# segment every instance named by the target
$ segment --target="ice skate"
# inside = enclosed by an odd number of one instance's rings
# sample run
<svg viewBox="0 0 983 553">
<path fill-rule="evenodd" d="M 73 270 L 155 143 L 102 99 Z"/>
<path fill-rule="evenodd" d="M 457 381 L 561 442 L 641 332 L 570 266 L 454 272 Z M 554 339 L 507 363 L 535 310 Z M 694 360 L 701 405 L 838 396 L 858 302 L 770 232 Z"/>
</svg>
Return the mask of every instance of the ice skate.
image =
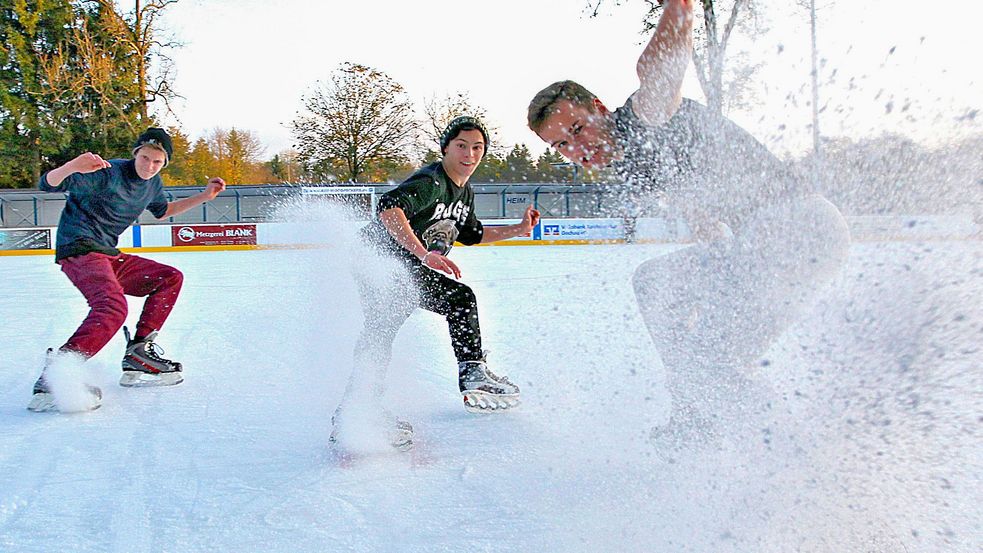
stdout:
<svg viewBox="0 0 983 553">
<path fill-rule="evenodd" d="M 120 386 L 133 387 L 169 386 L 183 383 L 182 364 L 160 357 L 165 351 L 153 342 L 158 332 L 153 332 L 142 340 L 138 341 L 131 339 L 128 329 L 124 326 L 124 334 L 127 340 L 127 347 L 122 363 L 123 374 L 119 382 Z"/>
<path fill-rule="evenodd" d="M 503 412 L 519 406 L 520 400 L 518 386 L 510 382 L 506 376 L 499 377 L 489 370 L 484 360 L 463 362 L 459 364 L 459 385 L 466 411 L 474 413 L 482 413 Z"/>
<path fill-rule="evenodd" d="M 396 419 L 394 428 L 390 430 L 389 435 L 390 443 L 394 449 L 401 451 L 406 451 L 412 448 L 414 444 L 413 439 L 414 430 L 410 423 L 402 420 Z"/>
<path fill-rule="evenodd" d="M 101 406 L 102 393 L 100 388 L 85 384 L 85 390 L 88 395 L 81 403 L 78 409 L 70 411 L 63 411 L 57 403 L 48 383 L 46 376 L 47 371 L 57 354 L 50 347 L 47 351 L 45 365 L 41 375 L 34 384 L 32 398 L 27 408 L 34 412 L 78 412 L 95 410 Z"/>
<path fill-rule="evenodd" d="M 386 410 L 385 415 L 386 420 L 391 422 L 392 426 L 388 429 L 388 433 L 387 437 L 390 445 L 395 449 L 399 451 L 407 451 L 413 448 L 414 444 L 413 440 L 414 430 L 411 424 L 396 417 Z M 329 437 L 329 443 L 334 446 L 338 444 L 339 427 L 337 423 L 338 413 L 337 409 L 335 413 L 332 417 L 332 431 Z"/>
</svg>

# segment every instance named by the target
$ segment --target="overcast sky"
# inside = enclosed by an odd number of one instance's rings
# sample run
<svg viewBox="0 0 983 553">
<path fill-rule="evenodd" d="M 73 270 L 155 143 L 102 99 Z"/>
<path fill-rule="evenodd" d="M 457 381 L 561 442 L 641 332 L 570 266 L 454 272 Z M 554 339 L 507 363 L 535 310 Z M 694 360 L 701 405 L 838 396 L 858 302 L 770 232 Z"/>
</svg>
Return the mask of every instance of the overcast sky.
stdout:
<svg viewBox="0 0 983 553">
<path fill-rule="evenodd" d="M 183 0 L 168 8 L 162 27 L 185 46 L 170 52 L 177 69 L 175 87 L 184 98 L 175 105 L 181 126 L 196 139 L 215 127 L 248 129 L 267 145 L 266 158 L 292 146 L 289 123 L 301 107 L 301 97 L 346 60 L 381 69 L 404 87 L 420 109 L 427 98 L 464 91 L 486 111 L 505 144 L 526 143 L 537 156 L 545 147 L 524 127 L 527 101 L 546 84 L 565 78 L 577 80 L 595 92 L 610 107 L 619 107 L 638 84 L 633 69 L 645 39 L 639 33 L 645 6 L 638 0 L 612 4 L 597 18 L 586 17 L 584 0 L 498 0 L 489 2 L 360 0 L 354 1 L 280 0 Z M 970 117 L 983 98 L 983 68 L 978 17 L 983 11 L 974 0 L 929 3 L 910 0 L 820 1 L 819 49 L 827 61 L 821 74 L 835 83 L 824 87 L 822 104 L 827 106 L 820 125 L 825 135 L 865 136 L 891 129 L 935 146 L 963 133 L 980 132 L 983 116 Z M 781 154 L 805 150 L 810 140 L 809 88 L 809 32 L 807 12 L 785 0 L 757 1 L 767 32 L 735 40 L 730 54 L 749 53 L 740 64 L 760 64 L 750 102 L 728 114 Z M 703 99 L 690 69 L 685 95 Z"/>
</svg>

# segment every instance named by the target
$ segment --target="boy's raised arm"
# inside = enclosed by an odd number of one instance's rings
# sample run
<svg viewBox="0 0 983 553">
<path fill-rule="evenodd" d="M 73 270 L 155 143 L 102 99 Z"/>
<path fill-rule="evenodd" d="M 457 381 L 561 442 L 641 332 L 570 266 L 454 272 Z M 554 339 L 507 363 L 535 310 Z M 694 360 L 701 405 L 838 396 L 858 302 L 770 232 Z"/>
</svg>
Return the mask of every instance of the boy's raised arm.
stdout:
<svg viewBox="0 0 983 553">
<path fill-rule="evenodd" d="M 639 89 L 633 97 L 632 105 L 635 112 L 643 121 L 654 126 L 665 122 L 677 111 L 682 101 L 681 90 L 684 76 L 692 55 L 693 0 L 666 0 L 663 4 L 663 11 L 653 36 L 642 53 L 637 63 L 636 68 L 640 83 Z"/>
</svg>

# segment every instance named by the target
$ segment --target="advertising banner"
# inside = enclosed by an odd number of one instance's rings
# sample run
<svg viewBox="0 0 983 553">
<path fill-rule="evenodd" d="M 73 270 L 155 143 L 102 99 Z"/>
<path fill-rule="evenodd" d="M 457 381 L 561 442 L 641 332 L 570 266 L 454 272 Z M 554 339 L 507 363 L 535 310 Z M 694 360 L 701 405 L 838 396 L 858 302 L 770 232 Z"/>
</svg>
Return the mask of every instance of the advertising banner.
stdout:
<svg viewBox="0 0 983 553">
<path fill-rule="evenodd" d="M 546 219 L 535 229 L 534 238 L 545 241 L 556 240 L 567 241 L 571 240 L 580 241 L 590 241 L 623 240 L 625 236 L 624 222 L 620 219 Z"/>
<path fill-rule="evenodd" d="M 257 245 L 257 224 L 242 224 L 208 225 L 190 224 L 192 225 L 175 226 L 171 227 L 172 246 L 203 246 L 226 245 Z"/>
<path fill-rule="evenodd" d="M 9 230 L 0 230 L 0 250 L 28 250 L 51 249 L 51 233 L 50 229 L 11 229 Z"/>
</svg>

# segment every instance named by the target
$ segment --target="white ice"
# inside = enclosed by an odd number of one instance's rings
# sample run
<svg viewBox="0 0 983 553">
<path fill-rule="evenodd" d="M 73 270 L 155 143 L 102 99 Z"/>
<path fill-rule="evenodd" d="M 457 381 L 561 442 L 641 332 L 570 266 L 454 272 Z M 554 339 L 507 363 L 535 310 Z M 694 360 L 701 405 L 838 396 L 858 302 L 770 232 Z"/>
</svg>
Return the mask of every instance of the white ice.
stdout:
<svg viewBox="0 0 983 553">
<path fill-rule="evenodd" d="M 330 417 L 345 388 L 361 317 L 345 249 L 147 254 L 185 272 L 185 291 L 158 340 L 168 356 L 185 364 L 186 383 L 167 389 L 124 389 L 116 385 L 123 348 L 122 333 L 85 367 L 87 376 L 104 389 L 103 408 L 87 414 L 32 414 L 25 409 L 46 348 L 59 346 L 85 316 L 87 305 L 48 257 L 0 257 L 3 321 L 0 331 L 0 552 L 17 552 L 391 551 L 738 552 L 978 552 L 983 542 L 983 452 L 980 447 L 983 250 L 979 241 L 855 244 L 843 275 L 807 316 L 779 339 L 752 373 L 774 390 L 775 402 L 766 420 L 750 420 L 715 449 L 694 451 L 670 465 L 649 442 L 649 432 L 669 411 L 661 367 L 630 292 L 632 269 L 669 245 L 458 248 L 452 253 L 478 295 L 483 333 L 491 367 L 522 386 L 524 405 L 509 415 L 470 415 L 462 408 L 446 325 L 437 316 L 418 310 L 398 336 L 387 398 L 394 412 L 415 424 L 417 445 L 411 452 L 339 457 L 329 449 Z M 141 302 L 133 298 L 128 323 L 134 325 Z"/>
</svg>

